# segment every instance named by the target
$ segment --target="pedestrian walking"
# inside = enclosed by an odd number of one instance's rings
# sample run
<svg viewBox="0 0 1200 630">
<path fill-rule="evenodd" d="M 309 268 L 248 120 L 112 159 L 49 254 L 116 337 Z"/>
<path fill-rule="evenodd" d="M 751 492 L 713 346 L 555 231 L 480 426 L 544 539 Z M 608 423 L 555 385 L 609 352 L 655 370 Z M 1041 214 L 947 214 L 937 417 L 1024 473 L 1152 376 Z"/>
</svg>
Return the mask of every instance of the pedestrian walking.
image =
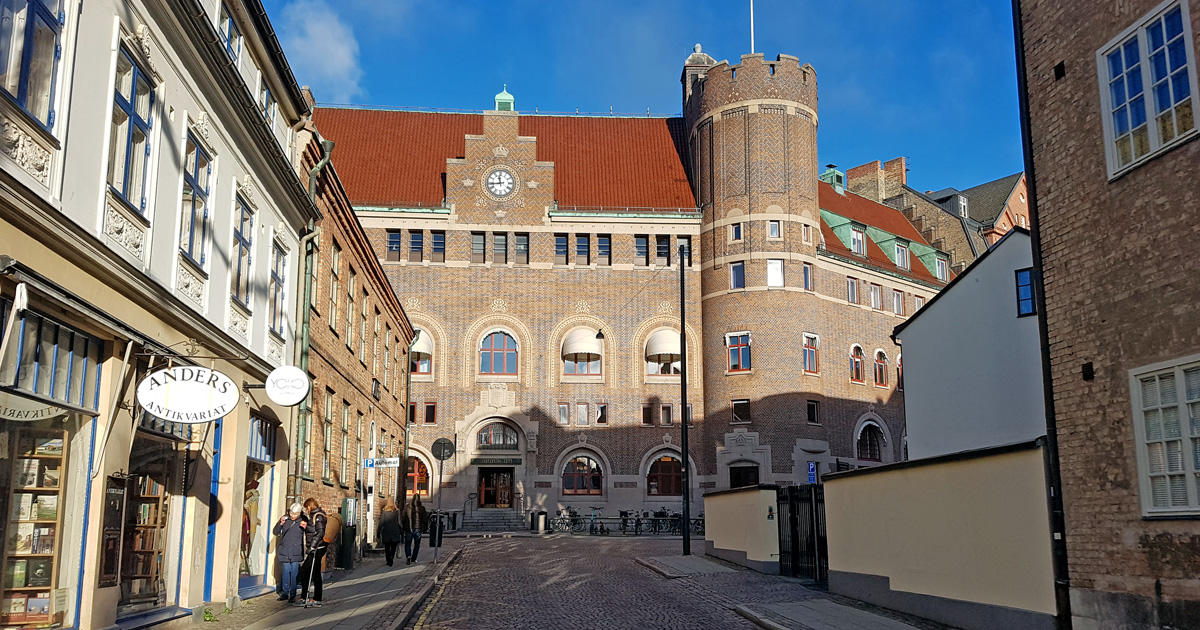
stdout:
<svg viewBox="0 0 1200 630">
<path fill-rule="evenodd" d="M 422 534 L 428 526 L 428 515 L 418 495 L 414 495 L 404 510 L 401 519 L 401 523 L 405 531 L 405 536 L 404 540 L 406 557 L 406 564 L 417 562 L 421 541 Z"/>
<path fill-rule="evenodd" d="M 300 569 L 300 596 L 293 605 L 308 607 L 321 607 L 323 598 L 322 562 L 328 549 L 328 544 L 325 540 L 325 536 L 328 517 L 315 498 L 310 497 L 303 503 L 308 517 L 308 524 L 305 528 L 305 556 Z"/>
<path fill-rule="evenodd" d="M 405 532 L 400 523 L 400 513 L 395 504 L 394 499 L 388 499 L 382 511 L 376 534 L 376 542 L 384 547 L 387 566 L 392 566 L 398 545 L 405 540 Z"/>
<path fill-rule="evenodd" d="M 273 533 L 277 538 L 277 555 L 282 566 L 282 588 L 278 600 L 286 600 L 290 603 L 294 602 L 297 588 L 297 581 L 300 565 L 305 555 L 305 531 L 307 527 L 307 519 L 304 515 L 302 505 L 295 502 L 291 507 L 288 514 L 282 517 L 273 529 Z"/>
</svg>

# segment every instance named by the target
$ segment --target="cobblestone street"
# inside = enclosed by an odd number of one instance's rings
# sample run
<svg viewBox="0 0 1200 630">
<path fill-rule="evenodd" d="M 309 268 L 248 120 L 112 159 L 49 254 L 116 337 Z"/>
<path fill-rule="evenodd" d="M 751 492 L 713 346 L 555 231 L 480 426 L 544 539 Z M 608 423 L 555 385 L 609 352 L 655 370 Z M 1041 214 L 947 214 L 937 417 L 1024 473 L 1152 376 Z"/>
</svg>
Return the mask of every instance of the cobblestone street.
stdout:
<svg viewBox="0 0 1200 630">
<path fill-rule="evenodd" d="M 695 630 L 758 627 L 733 610 L 739 604 L 790 602 L 818 599 L 848 602 L 808 588 L 796 581 L 745 570 L 700 574 L 671 580 L 639 563 L 635 559 L 679 554 L 680 540 L 639 540 L 560 536 L 544 539 L 519 538 L 483 541 L 467 545 L 444 579 L 406 627 L 415 630 L 524 630 L 530 628 L 682 629 Z M 936 629 L 942 626 L 903 619 L 917 628 Z M 864 626 L 845 625 L 856 630 Z"/>
</svg>

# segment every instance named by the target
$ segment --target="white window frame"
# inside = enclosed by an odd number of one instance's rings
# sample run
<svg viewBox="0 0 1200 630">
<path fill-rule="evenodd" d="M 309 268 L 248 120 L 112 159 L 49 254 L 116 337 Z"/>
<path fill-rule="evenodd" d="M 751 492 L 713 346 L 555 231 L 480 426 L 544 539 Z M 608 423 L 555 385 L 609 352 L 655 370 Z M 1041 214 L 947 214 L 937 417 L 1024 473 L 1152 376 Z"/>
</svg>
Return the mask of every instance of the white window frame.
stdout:
<svg viewBox="0 0 1200 630">
<path fill-rule="evenodd" d="M 802 224 L 802 241 L 807 244 L 812 243 L 811 230 L 811 226 L 807 224 Z"/>
<path fill-rule="evenodd" d="M 852 304 L 859 304 L 858 287 L 859 281 L 855 278 L 847 277 L 847 301 Z"/>
<path fill-rule="evenodd" d="M 784 259 L 767 259 L 767 287 L 785 287 L 784 270 Z"/>
<path fill-rule="evenodd" d="M 893 302 L 893 312 L 897 315 L 904 315 L 904 293 L 894 288 L 892 292 Z"/>
<path fill-rule="evenodd" d="M 739 242 L 743 240 L 744 236 L 744 227 L 742 222 L 737 222 L 729 224 L 729 242 Z"/>
<path fill-rule="evenodd" d="M 906 270 L 910 269 L 909 254 L 909 250 L 907 245 L 899 243 L 895 244 L 895 254 L 897 267 Z"/>
<path fill-rule="evenodd" d="M 1200 391 L 1195 391 L 1189 398 L 1184 371 L 1200 368 L 1200 353 L 1178 359 L 1129 370 L 1129 379 L 1132 419 L 1136 444 L 1139 485 L 1143 516 L 1200 516 L 1200 462 L 1196 461 L 1196 443 L 1200 441 Z M 1159 377 L 1172 374 L 1175 379 L 1176 405 L 1179 416 L 1182 468 L 1187 497 L 1187 506 L 1154 507 L 1144 411 L 1141 379 L 1151 377 Z"/>
<path fill-rule="evenodd" d="M 870 304 L 872 309 L 879 310 L 883 310 L 882 293 L 882 286 L 877 284 L 871 283 L 869 287 Z"/>
<path fill-rule="evenodd" d="M 802 263 L 803 283 L 803 288 L 810 291 L 814 290 L 815 285 L 814 270 L 812 263 Z"/>
<path fill-rule="evenodd" d="M 781 221 L 777 220 L 768 220 L 768 238 L 777 239 L 783 238 L 782 237 Z"/>
<path fill-rule="evenodd" d="M 945 258 L 937 257 L 935 265 L 935 270 L 936 276 L 939 281 L 946 282 L 948 278 L 948 262 Z"/>
<path fill-rule="evenodd" d="M 746 284 L 745 265 L 744 261 L 730 262 L 729 273 L 729 286 L 730 290 L 740 290 L 746 288 Z M 741 282 L 740 286 L 735 286 L 735 277 L 734 272 L 735 268 L 740 268 L 741 272 Z"/>
<path fill-rule="evenodd" d="M 925 303 L 925 299 L 920 296 L 914 296 L 914 312 L 919 311 L 923 307 Z"/>
<path fill-rule="evenodd" d="M 1200 114 L 1196 99 L 1197 83 L 1196 64 L 1189 12 L 1189 3 L 1178 0 L 1167 0 L 1157 6 L 1096 51 L 1096 58 L 1107 169 L 1110 181 L 1186 140 L 1200 132 Z M 1189 89 L 1192 106 L 1192 128 L 1165 143 L 1161 141 L 1154 111 L 1153 94 L 1153 78 L 1148 47 L 1147 26 L 1178 6 L 1181 10 L 1184 46 L 1186 57 L 1186 73 L 1190 82 Z M 1116 149 L 1116 137 L 1113 125 L 1108 62 L 1106 56 L 1120 46 L 1124 46 L 1131 37 L 1137 37 L 1139 52 L 1139 60 L 1149 136 L 1149 152 L 1139 157 L 1135 157 L 1127 164 L 1121 167 Z"/>
<path fill-rule="evenodd" d="M 865 231 L 857 228 L 852 228 L 851 239 L 851 249 L 853 253 L 862 256 L 866 256 L 866 235 Z"/>
</svg>

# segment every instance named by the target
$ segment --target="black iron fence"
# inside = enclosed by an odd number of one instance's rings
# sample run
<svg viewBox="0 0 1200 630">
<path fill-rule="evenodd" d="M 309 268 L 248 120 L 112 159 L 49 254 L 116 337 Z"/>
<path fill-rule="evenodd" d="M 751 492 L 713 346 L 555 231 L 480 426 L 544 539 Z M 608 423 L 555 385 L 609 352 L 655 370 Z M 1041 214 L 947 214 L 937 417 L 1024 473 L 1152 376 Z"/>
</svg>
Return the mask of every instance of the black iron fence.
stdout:
<svg viewBox="0 0 1200 630">
<path fill-rule="evenodd" d="M 828 581 L 828 557 L 823 486 L 818 484 L 780 487 L 777 494 L 780 557 L 780 574 L 811 579 L 822 583 Z"/>
<path fill-rule="evenodd" d="M 632 512 L 616 517 L 592 516 L 582 515 L 577 512 L 560 510 L 557 514 L 549 519 L 547 526 L 550 531 L 580 535 L 621 536 L 648 536 L 661 535 L 682 536 L 683 519 L 680 514 L 666 514 L 646 512 Z M 702 516 L 690 519 L 690 534 L 704 536 L 704 520 Z"/>
</svg>

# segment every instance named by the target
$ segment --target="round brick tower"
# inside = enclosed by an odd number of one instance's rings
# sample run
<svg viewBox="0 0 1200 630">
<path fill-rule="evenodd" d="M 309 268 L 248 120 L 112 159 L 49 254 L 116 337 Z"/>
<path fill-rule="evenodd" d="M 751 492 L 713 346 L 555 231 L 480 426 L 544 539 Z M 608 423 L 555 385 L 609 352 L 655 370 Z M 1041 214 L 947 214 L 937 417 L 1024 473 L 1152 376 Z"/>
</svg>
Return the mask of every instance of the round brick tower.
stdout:
<svg viewBox="0 0 1200 630">
<path fill-rule="evenodd" d="M 806 277 L 816 266 L 816 249 L 821 240 L 817 185 L 817 83 L 814 68 L 786 54 L 767 61 L 762 54 L 743 55 L 738 65 L 715 61 L 698 47 L 686 61 L 682 76 L 685 125 L 688 135 L 697 201 L 704 213 L 698 258 L 702 266 L 703 376 L 706 415 L 693 451 L 718 488 L 754 481 L 766 483 L 788 480 L 804 482 L 805 448 L 818 449 L 829 440 L 823 427 L 807 423 L 808 402 L 820 396 L 806 392 L 802 348 L 805 323 L 821 318 L 824 300 L 807 291 Z"/>
</svg>

